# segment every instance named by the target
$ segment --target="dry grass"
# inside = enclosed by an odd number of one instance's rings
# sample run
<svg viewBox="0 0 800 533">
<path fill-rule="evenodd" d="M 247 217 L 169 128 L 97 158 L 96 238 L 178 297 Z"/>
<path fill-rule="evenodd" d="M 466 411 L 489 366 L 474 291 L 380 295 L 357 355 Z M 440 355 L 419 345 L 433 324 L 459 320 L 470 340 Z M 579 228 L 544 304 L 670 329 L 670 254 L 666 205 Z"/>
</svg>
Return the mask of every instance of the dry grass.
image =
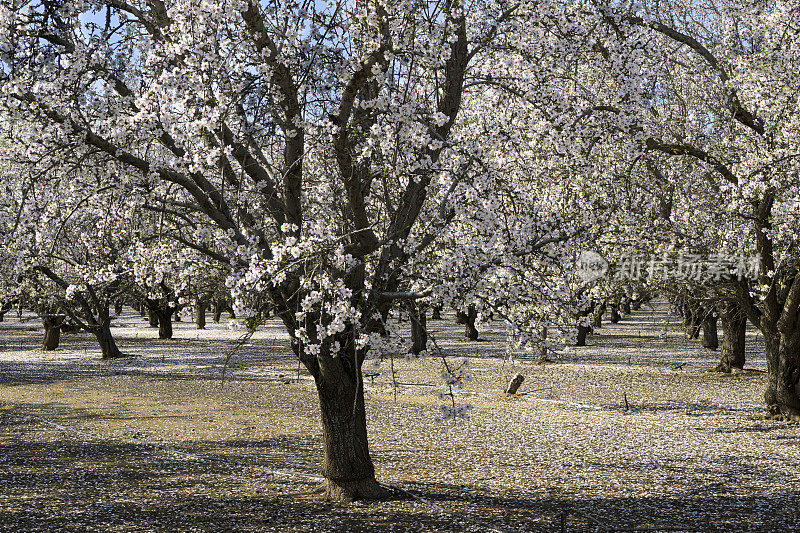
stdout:
<svg viewBox="0 0 800 533">
<path fill-rule="evenodd" d="M 452 356 L 471 355 L 474 379 L 459 396 L 476 406 L 469 420 L 437 424 L 440 362 L 433 358 L 410 362 L 395 360 L 395 380 L 409 385 L 394 386 L 385 364 L 367 388 L 373 458 L 381 480 L 410 490 L 431 502 L 403 499 L 388 502 L 335 505 L 319 502 L 312 479 L 270 475 L 274 469 L 314 473 L 322 452 L 313 384 L 286 355 L 286 339 L 277 323 L 259 332 L 232 356 L 224 384 L 219 375 L 237 336 L 217 324 L 199 333 L 187 323 L 177 324 L 175 341 L 158 341 L 137 316 L 123 315 L 116 331 L 122 349 L 140 357 L 108 363 L 99 361 L 91 337 L 70 334 L 56 353 L 39 352 L 35 321 L 0 323 L 0 528 L 21 531 L 204 531 L 208 530 L 345 531 L 486 531 L 471 518 L 513 530 L 555 531 L 562 508 L 587 513 L 618 529 L 661 525 L 693 531 L 788 531 L 800 529 L 800 432 L 797 425 L 762 420 L 763 373 L 753 372 L 725 376 L 707 372 L 717 356 L 684 339 L 660 308 L 641 311 L 591 338 L 592 346 L 561 353 L 559 364 L 540 366 L 526 360 L 504 361 L 501 332 L 486 332 L 487 342 L 470 343 L 459 340 L 461 329 L 450 320 L 430 323 L 440 345 Z M 22 415 L 37 415 L 104 438 L 100 441 L 67 433 Z M 516 371 L 527 376 L 519 397 L 506 398 L 498 393 Z M 750 332 L 748 368 L 763 369 L 758 336 Z M 201 455 L 204 461 L 124 441 L 137 439 Z M 569 531 L 593 530 L 590 520 L 570 515 Z"/>
</svg>

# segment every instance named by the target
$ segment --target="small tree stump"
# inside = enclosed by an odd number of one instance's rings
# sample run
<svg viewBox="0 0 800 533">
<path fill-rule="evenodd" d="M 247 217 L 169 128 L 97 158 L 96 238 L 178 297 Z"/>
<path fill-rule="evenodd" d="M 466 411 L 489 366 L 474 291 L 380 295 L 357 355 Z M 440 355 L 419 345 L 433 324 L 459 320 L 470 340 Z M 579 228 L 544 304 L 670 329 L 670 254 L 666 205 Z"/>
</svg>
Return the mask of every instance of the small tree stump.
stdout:
<svg viewBox="0 0 800 533">
<path fill-rule="evenodd" d="M 509 383 L 505 392 L 507 394 L 511 395 L 515 394 L 523 382 L 525 378 L 522 374 L 516 374 L 512 380 Z"/>
</svg>

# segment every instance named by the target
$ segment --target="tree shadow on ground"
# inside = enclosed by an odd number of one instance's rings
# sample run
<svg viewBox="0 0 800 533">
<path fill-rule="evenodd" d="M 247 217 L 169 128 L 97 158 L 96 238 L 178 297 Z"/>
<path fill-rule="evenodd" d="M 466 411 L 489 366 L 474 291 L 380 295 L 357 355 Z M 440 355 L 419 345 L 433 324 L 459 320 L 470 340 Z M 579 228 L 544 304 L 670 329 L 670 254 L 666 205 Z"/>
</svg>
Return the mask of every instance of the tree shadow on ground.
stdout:
<svg viewBox="0 0 800 533">
<path fill-rule="evenodd" d="M 467 487 L 436 483 L 414 483 L 415 493 L 432 502 L 462 506 L 466 503 L 474 514 L 488 520 L 494 509 L 505 509 L 509 511 L 505 524 L 528 524 L 539 516 L 545 518 L 538 523 L 551 525 L 527 530 L 559 531 L 557 525 L 561 516 L 566 510 L 568 531 L 632 531 L 636 530 L 663 531 L 796 531 L 800 526 L 800 492 L 782 492 L 754 495 L 706 496 L 694 493 L 678 494 L 667 496 L 648 496 L 619 498 L 609 497 L 586 498 L 563 495 L 525 497 L 502 495 L 490 495 L 473 492 Z M 453 497 L 460 492 L 462 497 Z"/>
<path fill-rule="evenodd" d="M 687 531 L 791 531 L 800 527 L 800 492 L 774 492 L 704 496 L 702 487 L 665 496 L 597 497 L 588 498 L 562 493 L 560 487 L 551 487 L 546 494 L 495 493 L 479 486 L 425 482 L 395 481 L 417 498 L 399 497 L 392 501 L 348 505 L 324 503 L 315 494 L 316 480 L 270 474 L 266 466 L 312 472 L 311 465 L 319 464 L 320 439 L 287 435 L 262 440 L 188 441 L 181 446 L 210 460 L 201 460 L 115 440 L 79 440 L 32 421 L 3 416 L 0 428 L 0 486 L 5 497 L 0 502 L 0 518 L 6 531 L 84 531 L 93 529 L 127 531 L 486 531 L 486 523 L 514 530 L 557 531 L 561 513 L 567 512 L 567 531 L 594 531 L 599 523 L 619 532 L 636 527 L 658 527 Z"/>
</svg>

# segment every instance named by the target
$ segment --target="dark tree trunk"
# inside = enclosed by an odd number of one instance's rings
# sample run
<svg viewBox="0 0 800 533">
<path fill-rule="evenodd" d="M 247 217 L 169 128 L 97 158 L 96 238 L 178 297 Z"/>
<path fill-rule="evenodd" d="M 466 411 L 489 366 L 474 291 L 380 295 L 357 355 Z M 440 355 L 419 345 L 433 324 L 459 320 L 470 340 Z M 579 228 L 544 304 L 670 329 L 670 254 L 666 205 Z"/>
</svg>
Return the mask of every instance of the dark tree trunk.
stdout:
<svg viewBox="0 0 800 533">
<path fill-rule="evenodd" d="M 765 396 L 767 415 L 775 418 L 800 420 L 800 392 L 797 388 L 800 379 L 800 274 L 795 266 L 781 269 L 782 261 L 776 267 L 773 243 L 770 236 L 772 211 L 776 193 L 774 188 L 768 187 L 761 198 L 754 206 L 754 225 L 757 250 L 760 256 L 759 267 L 759 282 L 770 287 L 762 301 L 760 308 L 755 306 L 749 294 L 748 284 L 738 285 L 739 300 L 744 306 L 750 320 L 759 327 L 764 337 L 767 363 L 767 385 Z"/>
<path fill-rule="evenodd" d="M 641 309 L 641 305 L 642 303 L 638 298 L 631 301 L 631 309 L 637 311 Z"/>
<path fill-rule="evenodd" d="M 717 326 L 718 318 L 716 314 L 711 310 L 707 310 L 702 318 L 701 326 L 703 335 L 702 344 L 704 348 L 711 350 L 716 350 L 719 346 Z"/>
<path fill-rule="evenodd" d="M 177 308 L 173 310 L 173 320 L 176 322 L 180 322 L 183 320 L 182 319 L 180 315 L 180 309 Z"/>
<path fill-rule="evenodd" d="M 575 346 L 586 346 L 586 340 L 589 329 L 589 326 L 585 326 L 579 323 L 577 330 L 577 334 Z"/>
<path fill-rule="evenodd" d="M 197 329 L 205 329 L 206 325 L 206 312 L 207 302 L 199 298 L 196 302 L 195 316 L 196 326 Z"/>
<path fill-rule="evenodd" d="M 149 326 L 153 328 L 159 327 L 159 318 L 157 313 L 154 308 L 148 307 L 147 311 L 148 317 Z"/>
<path fill-rule="evenodd" d="M 43 351 L 52 351 L 59 347 L 61 332 L 61 326 L 64 320 L 64 317 L 59 315 L 46 315 L 42 317 L 43 324 L 45 329 L 43 341 Z"/>
<path fill-rule="evenodd" d="M 619 322 L 621 318 L 619 311 L 619 303 L 611 303 L 610 310 L 610 322 L 615 324 Z"/>
<path fill-rule="evenodd" d="M 124 357 L 117 346 L 110 329 L 110 320 L 103 320 L 101 324 L 92 330 L 100 346 L 102 359 L 112 359 L 122 357 Z"/>
<path fill-rule="evenodd" d="M 176 309 L 162 299 L 147 299 L 146 301 L 151 327 L 159 327 L 159 339 L 171 339 L 173 335 L 172 320 L 173 314 L 176 314 Z"/>
<path fill-rule="evenodd" d="M 687 303 L 679 303 L 676 308 L 680 317 L 682 317 L 683 321 L 684 328 L 688 329 L 691 325 L 692 321 L 692 311 L 690 305 Z"/>
<path fill-rule="evenodd" d="M 440 320 L 442 319 L 441 314 L 442 309 L 442 305 L 437 305 L 432 307 L 432 312 L 431 319 L 434 320 Z"/>
<path fill-rule="evenodd" d="M 479 337 L 479 333 L 475 325 L 475 321 L 477 317 L 477 311 L 474 305 L 469 305 L 466 313 L 459 311 L 457 314 L 457 323 L 464 324 L 465 326 L 465 338 L 469 340 L 476 341 Z"/>
<path fill-rule="evenodd" d="M 517 373 L 508 384 L 504 394 L 515 395 L 524 381 L 524 375 Z"/>
<path fill-rule="evenodd" d="M 765 392 L 765 398 L 767 406 L 767 414 L 775 418 L 796 419 L 800 418 L 800 396 L 797 388 L 800 376 L 800 330 L 796 329 L 789 334 L 775 331 L 764 331 L 768 372 L 767 373 L 767 388 Z"/>
<path fill-rule="evenodd" d="M 595 310 L 595 303 L 592 299 L 586 308 L 578 312 L 578 321 L 576 342 L 575 346 L 586 346 L 586 340 L 587 336 L 591 331 L 591 327 L 592 317 Z"/>
<path fill-rule="evenodd" d="M 541 342 L 539 347 L 538 362 L 540 363 L 544 363 L 548 361 L 547 357 L 548 349 L 544 342 L 547 340 L 548 332 L 548 328 L 545 326 L 543 326 L 541 332 Z"/>
<path fill-rule="evenodd" d="M 123 302 L 119 301 L 118 300 L 115 304 L 115 314 L 117 315 L 121 315 L 123 311 Z"/>
<path fill-rule="evenodd" d="M 367 435 L 366 418 L 362 373 L 355 354 L 352 349 L 340 353 L 336 358 L 328 356 L 319 359 L 320 365 L 315 377 L 315 381 L 320 404 L 324 454 L 322 473 L 325 478 L 325 494 L 328 499 L 336 501 L 350 501 L 356 499 L 375 499 L 385 496 L 387 492 L 376 482 L 374 466 L 371 460 Z"/>
<path fill-rule="evenodd" d="M 213 310 L 213 321 L 216 323 L 220 323 L 221 317 L 223 311 L 223 307 L 219 301 L 215 299 L 212 304 Z"/>
<path fill-rule="evenodd" d="M 160 309 L 156 311 L 158 319 L 159 335 L 159 339 L 172 339 L 173 335 L 172 319 L 173 313 L 173 309 L 169 306 L 164 309 Z"/>
<path fill-rule="evenodd" d="M 632 302 L 630 298 L 626 297 L 622 300 L 621 304 L 622 312 L 627 315 L 630 315 L 632 311 Z"/>
<path fill-rule="evenodd" d="M 597 329 L 602 328 L 602 318 L 606 310 L 607 306 L 607 302 L 603 301 L 595 308 L 594 313 L 592 324 L 591 323 L 592 328 Z"/>
<path fill-rule="evenodd" d="M 17 300 L 7 301 L 3 303 L 0 307 L 0 322 L 4 321 L 4 315 L 12 309 L 16 305 L 20 302 L 18 298 Z"/>
<path fill-rule="evenodd" d="M 414 304 L 410 304 L 408 309 L 410 318 L 411 325 L 412 347 L 411 351 L 414 355 L 418 355 L 427 349 L 428 335 L 427 329 L 426 308 Z"/>
<path fill-rule="evenodd" d="M 702 327 L 702 321 L 705 311 L 701 306 L 691 305 L 687 309 L 687 313 L 684 322 L 686 326 L 686 335 L 688 339 L 699 339 L 701 327 Z"/>
<path fill-rule="evenodd" d="M 745 344 L 747 319 L 739 305 L 735 303 L 729 303 L 721 306 L 720 311 L 720 317 L 723 333 L 720 362 L 716 368 L 718 372 L 730 373 L 734 369 L 743 369 L 745 362 Z"/>
</svg>

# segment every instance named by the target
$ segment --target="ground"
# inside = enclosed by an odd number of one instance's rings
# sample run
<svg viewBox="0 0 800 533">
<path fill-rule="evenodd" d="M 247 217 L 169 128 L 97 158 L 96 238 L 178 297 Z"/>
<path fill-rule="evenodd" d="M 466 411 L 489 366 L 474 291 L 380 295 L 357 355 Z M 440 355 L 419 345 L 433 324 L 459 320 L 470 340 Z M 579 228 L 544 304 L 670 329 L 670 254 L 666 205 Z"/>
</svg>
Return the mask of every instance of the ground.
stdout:
<svg viewBox="0 0 800 533">
<path fill-rule="evenodd" d="M 428 323 L 443 351 L 456 360 L 469 355 L 474 379 L 457 395 L 474 406 L 468 419 L 438 423 L 441 360 L 394 361 L 394 381 L 387 361 L 367 383 L 368 423 L 378 480 L 406 490 L 390 502 L 342 504 L 321 503 L 316 476 L 322 453 L 316 399 L 311 380 L 288 356 L 287 338 L 277 323 L 270 323 L 238 347 L 240 333 L 217 324 L 198 332 L 189 321 L 176 324 L 175 339 L 167 342 L 126 309 L 113 330 L 123 351 L 138 357 L 103 363 L 90 335 L 66 334 L 58 352 L 40 352 L 41 327 L 33 317 L 8 317 L 0 325 L 0 529 L 14 531 L 560 531 L 563 516 L 567 531 L 790 531 L 800 529 L 800 425 L 763 419 L 764 360 L 760 335 L 748 332 L 748 371 L 728 376 L 711 372 L 719 355 L 685 339 L 662 302 L 597 331 L 586 348 L 571 348 L 554 356 L 558 363 L 541 366 L 521 355 L 511 362 L 505 355 L 502 332 L 485 331 L 483 342 L 466 342 L 451 317 Z M 519 371 L 526 379 L 516 398 L 500 394 L 508 380 Z"/>
</svg>

